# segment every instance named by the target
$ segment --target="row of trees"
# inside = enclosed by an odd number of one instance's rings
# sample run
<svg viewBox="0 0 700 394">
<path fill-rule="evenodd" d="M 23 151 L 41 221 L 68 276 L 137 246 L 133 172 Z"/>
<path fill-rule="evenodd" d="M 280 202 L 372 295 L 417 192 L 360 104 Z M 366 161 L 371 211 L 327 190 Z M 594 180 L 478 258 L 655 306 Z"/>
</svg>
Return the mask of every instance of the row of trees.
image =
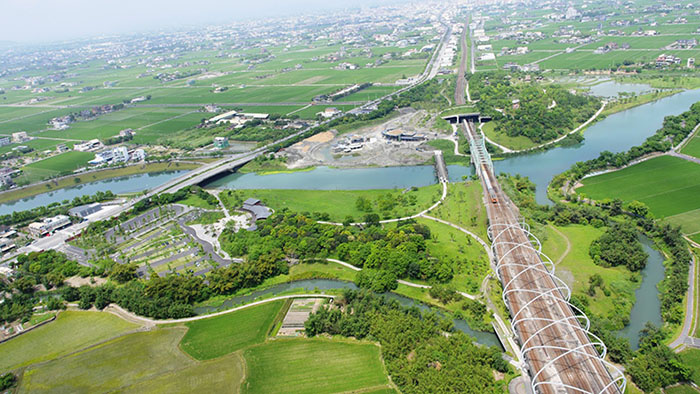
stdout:
<svg viewBox="0 0 700 394">
<path fill-rule="evenodd" d="M 63 214 L 67 214 L 69 209 L 77 206 L 114 199 L 115 195 L 110 191 L 103 192 L 99 191 L 95 194 L 75 197 L 73 200 L 65 200 L 61 202 L 54 202 L 45 206 L 42 206 L 28 210 L 22 211 L 14 211 L 10 214 L 0 215 L 0 225 L 5 225 L 9 226 L 26 224 L 39 218 Z"/>
<path fill-rule="evenodd" d="M 348 290 L 335 301 L 336 307 L 321 309 L 311 315 L 305 324 L 305 333 L 311 337 L 322 334 L 339 335 L 361 339 L 365 338 L 380 342 L 383 357 L 392 380 L 404 393 L 430 393 L 451 392 L 474 393 L 499 393 L 504 389 L 493 379 L 492 369 L 504 372 L 509 370 L 508 363 L 502 358 L 500 349 L 483 347 L 474 344 L 474 339 L 461 332 L 455 330 L 451 321 L 441 318 L 432 312 L 422 314 L 416 307 L 409 308 L 403 307 L 396 301 L 364 291 Z"/>
</svg>

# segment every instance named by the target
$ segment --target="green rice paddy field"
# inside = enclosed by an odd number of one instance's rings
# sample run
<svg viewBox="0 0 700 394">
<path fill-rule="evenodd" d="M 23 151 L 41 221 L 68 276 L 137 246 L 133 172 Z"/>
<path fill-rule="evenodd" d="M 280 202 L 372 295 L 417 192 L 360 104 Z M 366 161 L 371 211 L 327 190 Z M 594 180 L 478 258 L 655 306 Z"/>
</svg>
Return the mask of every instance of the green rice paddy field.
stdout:
<svg viewBox="0 0 700 394">
<path fill-rule="evenodd" d="M 266 392 L 325 393 L 347 391 L 374 393 L 393 393 L 380 354 L 380 348 L 374 344 L 349 340 L 325 339 L 267 339 L 271 326 L 279 317 L 284 301 L 273 301 L 220 316 L 182 324 L 172 324 L 143 330 L 141 326 L 127 322 L 108 312 L 61 312 L 55 321 L 0 345 L 0 371 L 14 371 L 20 378 L 16 392 L 86 393 L 97 392 L 169 393 L 178 392 Z"/>
<path fill-rule="evenodd" d="M 695 134 L 695 136 L 689 140 L 687 144 L 682 148 L 681 153 L 683 153 L 695 157 L 700 158 L 700 134 Z"/>
<path fill-rule="evenodd" d="M 373 344 L 347 343 L 317 338 L 312 339 L 302 339 L 276 340 L 249 349 L 244 353 L 248 366 L 248 375 L 242 391 L 246 393 L 280 393 L 311 394 L 323 392 L 333 393 L 348 392 L 365 388 L 388 389 L 388 382 L 380 356 L 380 348 Z"/>
<path fill-rule="evenodd" d="M 645 203 L 657 218 L 665 218 L 670 222 L 681 226 L 685 233 L 694 237 L 700 233 L 700 179 L 700 165 L 683 159 L 667 156 L 660 156 L 618 171 L 588 178 L 582 181 L 583 186 L 576 191 L 596 200 L 601 200 L 607 198 L 618 198 L 626 202 L 636 200 Z"/>
</svg>

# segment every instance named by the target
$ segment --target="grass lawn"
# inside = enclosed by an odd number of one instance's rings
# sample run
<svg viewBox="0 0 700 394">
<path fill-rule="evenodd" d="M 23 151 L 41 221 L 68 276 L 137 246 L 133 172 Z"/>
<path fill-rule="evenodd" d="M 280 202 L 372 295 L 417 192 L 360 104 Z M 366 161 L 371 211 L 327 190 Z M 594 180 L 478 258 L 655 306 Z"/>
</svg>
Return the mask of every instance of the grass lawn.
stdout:
<svg viewBox="0 0 700 394">
<path fill-rule="evenodd" d="M 589 254 L 590 244 L 604 233 L 605 229 L 598 229 L 592 226 L 578 225 L 569 225 L 564 227 L 555 227 L 571 242 L 571 250 L 556 267 L 556 274 L 572 287 L 574 294 L 586 293 L 589 285 L 588 280 L 594 274 L 600 274 L 606 287 L 610 290 L 610 296 L 606 296 L 601 289 L 596 289 L 596 295 L 590 298 L 589 308 L 593 313 L 604 316 L 612 314 L 625 313 L 629 315 L 634 304 L 634 292 L 641 282 L 635 283 L 630 280 L 633 274 L 627 269 L 621 266 L 610 268 L 606 268 L 595 264 Z M 555 263 L 563 253 L 561 245 L 566 243 L 561 236 L 548 227 L 547 232 L 547 241 L 544 242 L 543 250 Z"/>
<path fill-rule="evenodd" d="M 660 156 L 618 171 L 589 178 L 583 180 L 584 186 L 576 190 L 588 197 L 598 200 L 606 198 L 619 198 L 626 202 L 637 200 L 646 204 L 654 215 L 659 218 L 666 218 L 671 222 L 682 226 L 684 231 L 689 234 L 700 232 L 700 211 L 700 198 L 700 165 L 678 158 L 667 156 Z"/>
<path fill-rule="evenodd" d="M 356 205 L 357 198 L 362 197 L 371 202 L 375 212 L 379 213 L 381 219 L 395 218 L 413 215 L 429 207 L 439 199 L 441 194 L 441 185 L 430 185 L 414 191 L 394 190 L 387 189 L 383 190 L 351 190 L 347 191 L 337 190 L 277 190 L 273 189 L 241 190 L 236 193 L 242 193 L 242 200 L 251 197 L 259 199 L 272 208 L 278 211 L 285 208 L 295 212 L 311 212 L 328 213 L 332 221 L 342 222 L 348 216 L 352 216 L 355 221 L 359 221 L 368 213 L 359 210 Z M 390 200 L 394 200 L 399 196 L 415 196 L 417 203 L 413 205 L 407 204 L 403 205 L 399 204 L 389 211 L 378 211 L 376 201 L 377 197 L 391 195 Z M 221 197 L 229 209 L 234 208 L 232 199 L 226 199 L 226 194 L 222 192 Z"/>
<path fill-rule="evenodd" d="M 669 388 L 665 388 L 663 392 L 667 394 L 695 394 L 700 393 L 698 390 L 689 385 L 677 385 L 679 386 L 674 386 Z"/>
<path fill-rule="evenodd" d="M 456 164 L 470 165 L 470 156 L 463 156 L 455 155 L 454 151 L 455 145 L 453 141 L 441 139 L 437 139 L 428 142 L 427 144 L 442 151 L 444 159 L 447 165 Z M 468 143 L 465 138 L 460 138 L 460 142 L 466 145 Z"/>
<path fill-rule="evenodd" d="M 488 243 L 487 231 L 487 222 L 486 211 L 482 201 L 482 189 L 479 181 L 471 181 L 467 182 L 452 183 L 448 184 L 448 194 L 446 200 L 433 211 L 429 215 L 452 222 L 473 232 Z"/>
<path fill-rule="evenodd" d="M 264 341 L 276 315 L 284 303 L 282 299 L 212 318 L 186 323 L 188 330 L 181 343 L 182 349 L 196 359 L 205 360 L 222 356 L 251 345 Z"/>
<path fill-rule="evenodd" d="M 686 365 L 690 366 L 692 373 L 691 378 L 696 384 L 700 384 L 700 349 L 688 348 L 679 353 Z"/>
<path fill-rule="evenodd" d="M 247 362 L 247 378 L 242 387 L 242 393 L 329 393 L 345 392 L 373 388 L 389 388 L 388 381 L 380 355 L 380 348 L 374 345 L 315 338 L 305 339 L 275 340 L 246 350 L 244 354 Z"/>
<path fill-rule="evenodd" d="M 0 344 L 0 371 L 7 371 L 42 361 L 50 360 L 137 328 L 137 325 L 127 322 L 109 313 L 68 311 L 64 311 L 58 315 L 56 320 L 4 343 Z"/>
<path fill-rule="evenodd" d="M 487 137 L 491 140 L 512 150 L 519 150 L 531 148 L 539 144 L 524 136 L 510 137 L 504 133 L 495 131 L 495 124 L 492 122 L 488 122 L 483 124 L 482 130 Z"/>
<path fill-rule="evenodd" d="M 455 289 L 472 294 L 477 294 L 482 281 L 489 271 L 488 256 L 482 245 L 463 232 L 441 223 L 426 219 L 418 219 L 419 223 L 429 226 L 431 238 L 427 243 L 427 247 L 431 256 L 436 257 L 441 261 L 450 261 L 454 269 L 455 275 L 451 282 Z"/>
<path fill-rule="evenodd" d="M 220 208 L 218 204 L 216 205 L 211 204 L 207 201 L 196 195 L 190 194 L 187 198 L 183 200 L 178 202 L 178 203 L 204 209 L 216 209 Z"/>
</svg>

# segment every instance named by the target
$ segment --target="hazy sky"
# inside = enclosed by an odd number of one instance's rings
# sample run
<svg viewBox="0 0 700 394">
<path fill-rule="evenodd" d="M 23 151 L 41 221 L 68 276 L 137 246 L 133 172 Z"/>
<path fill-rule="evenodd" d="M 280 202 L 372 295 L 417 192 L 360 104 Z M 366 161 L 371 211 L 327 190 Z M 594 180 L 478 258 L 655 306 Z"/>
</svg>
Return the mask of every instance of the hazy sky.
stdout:
<svg viewBox="0 0 700 394">
<path fill-rule="evenodd" d="M 396 1 L 382 0 L 192 0 L 0 0 L 0 41 L 31 42 L 46 42 L 106 34 L 136 32 L 181 26 L 209 24 L 220 24 L 245 19 L 264 17 L 268 15 L 277 17 L 290 13 L 297 13 L 317 10 L 340 9 L 350 6 L 369 5 Z"/>
</svg>

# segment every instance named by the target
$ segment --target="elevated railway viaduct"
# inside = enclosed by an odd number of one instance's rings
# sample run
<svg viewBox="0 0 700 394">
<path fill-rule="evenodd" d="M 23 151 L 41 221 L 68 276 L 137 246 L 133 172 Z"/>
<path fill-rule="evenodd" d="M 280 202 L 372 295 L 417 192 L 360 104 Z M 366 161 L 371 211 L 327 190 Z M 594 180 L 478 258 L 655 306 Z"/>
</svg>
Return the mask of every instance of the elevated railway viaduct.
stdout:
<svg viewBox="0 0 700 394">
<path fill-rule="evenodd" d="M 502 298 L 510 312 L 512 329 L 521 347 L 521 354 L 524 360 L 523 373 L 529 378 L 532 392 L 545 394 L 576 393 L 616 394 L 625 392 L 626 379 L 620 370 L 605 360 L 607 349 L 603 342 L 589 331 L 590 322 L 586 315 L 570 303 L 571 290 L 563 281 L 554 275 L 555 267 L 551 260 L 542 252 L 542 245 L 520 218 L 519 210 L 503 192 L 494 173 L 493 166 L 481 132 L 475 127 L 475 123 L 489 120 L 473 113 L 446 117 L 449 122 L 459 124 L 459 128 L 469 142 L 471 158 L 482 184 L 489 223 L 488 232 L 494 259 L 493 266 L 503 287 Z M 467 56 L 466 43 L 468 25 L 466 22 L 461 40 L 463 50 L 456 83 L 455 96 L 455 105 L 465 105 Z"/>
<path fill-rule="evenodd" d="M 494 173 L 490 157 L 484 146 L 483 137 L 471 120 L 463 119 L 459 127 L 469 141 L 473 163 L 482 182 L 489 223 L 488 232 L 494 257 L 496 273 L 503 287 L 502 297 L 511 314 L 512 328 L 520 344 L 533 392 L 540 393 L 624 393 L 626 381 L 622 372 L 604 359 L 607 350 L 604 343 L 589 331 L 590 321 L 583 313 L 570 303 L 571 290 L 563 281 L 554 275 L 554 264 L 542 251 L 542 245 L 520 218 L 519 211 L 502 190 Z"/>
</svg>

